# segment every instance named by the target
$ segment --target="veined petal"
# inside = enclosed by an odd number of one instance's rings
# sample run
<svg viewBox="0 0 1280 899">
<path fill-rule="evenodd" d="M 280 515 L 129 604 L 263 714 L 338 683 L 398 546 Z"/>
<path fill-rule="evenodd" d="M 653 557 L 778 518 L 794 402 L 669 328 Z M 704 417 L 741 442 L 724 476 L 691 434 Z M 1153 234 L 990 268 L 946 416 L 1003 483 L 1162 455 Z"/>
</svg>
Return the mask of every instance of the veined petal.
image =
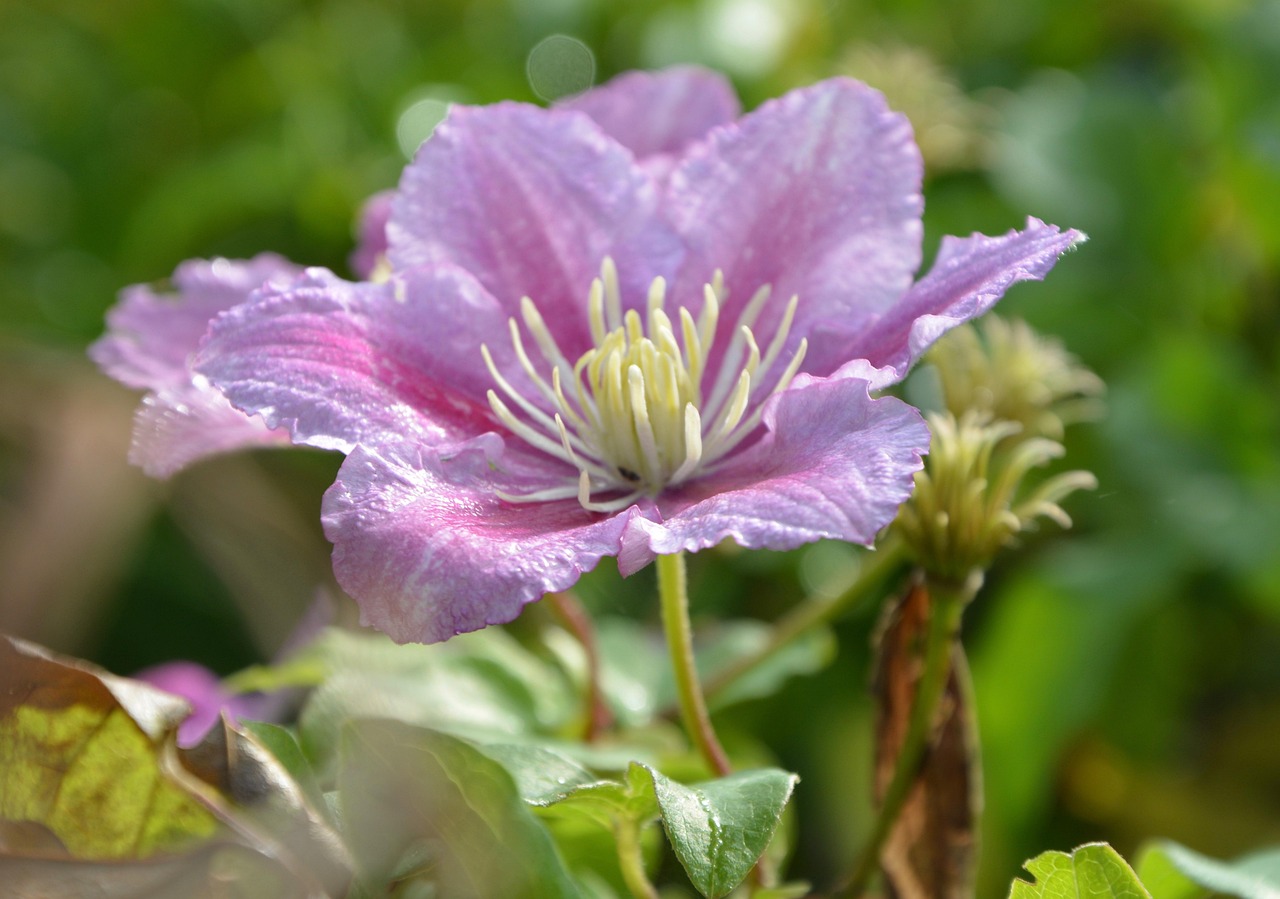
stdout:
<svg viewBox="0 0 1280 899">
<path fill-rule="evenodd" d="M 134 285 L 122 291 L 120 302 L 107 313 L 107 333 L 89 348 L 89 355 L 108 375 L 132 388 L 151 389 L 180 385 L 190 380 L 189 359 L 214 316 L 249 298 L 250 293 L 267 282 L 288 283 L 304 269 L 274 254 L 262 254 L 250 260 L 187 260 L 176 269 L 169 290 L 150 285 Z"/>
<path fill-rule="evenodd" d="M 152 477 L 167 478 L 193 463 L 210 456 L 241 449 L 288 446 L 290 442 L 288 432 L 282 429 L 271 429 L 260 418 L 247 415 L 232 407 L 223 395 L 201 378 L 192 383 L 156 391 L 145 397 L 135 416 L 130 461 Z"/>
<path fill-rule="evenodd" d="M 898 304 L 867 329 L 850 335 L 845 358 L 856 360 L 840 370 L 842 375 L 870 377 L 876 389 L 901 379 L 928 347 L 948 330 L 989 310 L 1011 285 L 1022 280 L 1040 280 L 1053 267 L 1060 255 L 1086 238 L 1076 230 L 1065 231 L 1029 217 L 1026 229 L 995 237 L 974 234 L 966 238 L 944 237 L 937 259 L 928 274 L 910 289 Z M 880 371 L 869 376 L 862 360 Z"/>
<path fill-rule="evenodd" d="M 347 283 L 321 268 L 312 270 L 288 288 L 263 290 L 253 300 L 217 318 L 196 360 L 196 367 L 242 411 L 261 414 L 269 425 L 287 427 L 295 442 L 348 452 L 359 442 L 372 445 L 409 440 L 431 445 L 456 442 L 489 430 L 494 422 L 484 393 L 489 384 L 478 348 L 483 339 L 506 331 L 505 318 L 496 301 L 467 273 L 453 267 L 432 267 L 383 283 Z"/>
<path fill-rule="evenodd" d="M 568 110 L 547 110 L 515 102 L 485 107 L 455 107 L 405 170 L 393 207 L 389 231 L 391 264 L 399 270 L 426 263 L 451 262 L 471 271 L 512 316 L 518 313 L 521 297 L 531 297 L 554 326 L 563 344 L 590 346 L 589 331 L 581 302 L 607 255 L 616 261 L 625 297 L 642 296 L 653 276 L 672 274 L 680 254 L 679 243 L 657 213 L 658 191 L 652 179 L 637 165 L 631 153 L 603 133 L 586 115 Z"/>
<path fill-rule="evenodd" d="M 770 400 L 763 416 L 766 434 L 722 471 L 690 484 L 687 490 L 657 500 L 659 515 L 633 518 L 624 534 L 619 566 L 624 575 L 636 571 L 658 554 L 703 549 L 730 537 L 744 547 L 784 550 L 827 537 L 869 545 L 909 495 L 931 436 L 918 411 L 895 398 L 870 399 L 866 382 L 850 379 L 815 379 L 802 375 L 793 387 Z"/>
<path fill-rule="evenodd" d="M 496 468 L 493 448 L 472 445 L 443 458 L 429 451 L 377 451 L 358 447 L 348 456 L 323 502 L 324 532 L 334 544 L 334 570 L 340 584 L 361 606 L 361 622 L 383 631 L 399 642 L 433 642 L 515 618 L 525 604 L 547 593 L 569 588 L 603 556 L 617 554 L 620 533 L 636 511 L 605 518 L 586 511 L 574 500 L 513 505 L 497 498 L 494 487 L 519 492 L 525 485 Z"/>
<path fill-rule="evenodd" d="M 631 151 L 642 161 L 648 157 L 677 154 L 717 126 L 734 121 L 740 113 L 740 104 L 732 87 L 720 73 L 694 66 L 677 66 L 656 72 L 635 71 L 622 74 L 603 85 L 561 102 L 557 106 L 586 113 L 609 135 Z"/>
<path fill-rule="evenodd" d="M 714 131 L 705 142 L 692 148 L 669 181 L 667 203 L 671 219 L 690 248 L 675 297 L 686 304 L 718 268 L 724 271 L 730 295 L 722 317 L 732 322 L 758 287 L 769 283 L 777 300 L 764 310 L 758 330 L 769 334 L 792 294 L 800 297 L 791 339 L 793 345 L 807 335 L 810 341 L 805 370 L 825 375 L 847 360 L 840 341 L 830 340 L 824 330 L 830 321 L 854 330 L 889 308 L 907 290 L 921 257 L 922 165 L 907 119 L 889 110 L 880 94 L 857 82 L 835 78 L 764 104 L 732 126 Z"/>
</svg>

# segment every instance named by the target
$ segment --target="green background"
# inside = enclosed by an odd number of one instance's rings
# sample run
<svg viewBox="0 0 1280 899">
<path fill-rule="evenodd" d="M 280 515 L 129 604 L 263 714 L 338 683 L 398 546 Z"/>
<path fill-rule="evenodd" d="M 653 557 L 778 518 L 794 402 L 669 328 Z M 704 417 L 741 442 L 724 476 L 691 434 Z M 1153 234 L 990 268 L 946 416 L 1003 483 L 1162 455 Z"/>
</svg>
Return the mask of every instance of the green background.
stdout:
<svg viewBox="0 0 1280 899">
<path fill-rule="evenodd" d="M 433 111 L 452 101 L 540 100 L 632 68 L 701 61 L 731 75 L 746 105 L 840 72 L 865 77 L 912 117 L 926 152 L 926 247 L 946 233 L 1005 232 L 1031 214 L 1091 235 L 1043 284 L 1018 286 L 1000 309 L 1056 336 L 1108 382 L 1108 417 L 1068 432 L 1069 466 L 1093 469 L 1101 488 L 1067 501 L 1078 528 L 1064 539 L 1048 528 L 1002 559 L 965 622 L 986 761 L 983 895 L 997 894 L 1028 855 L 1102 838 L 1129 854 L 1143 837 L 1162 834 L 1219 857 L 1280 839 L 1280 2 L 1209 0 L 1102 2 L 711 0 L 705 2 L 288 0 L 0 0 L 0 628 L 127 672 L 177 655 L 228 672 L 275 655 L 330 574 L 316 513 L 339 460 L 317 452 L 261 453 L 208 461 L 164 484 L 149 482 L 125 463 L 134 396 L 98 374 L 83 356 L 121 285 L 163 279 L 185 257 L 246 257 L 266 249 L 346 273 L 355 213 L 366 196 L 392 185 Z M 802 780 L 795 797 L 801 841 L 791 873 L 821 882 L 846 866 L 867 821 L 869 611 L 840 624 L 841 655 L 823 672 L 729 714 L 724 727 L 759 734 Z M 707 552 L 691 560 L 696 615 L 776 615 L 845 555 L 836 547 L 780 555 Z M 596 608 L 653 619 L 651 572 L 622 583 L 608 562 L 582 590 Z"/>
</svg>

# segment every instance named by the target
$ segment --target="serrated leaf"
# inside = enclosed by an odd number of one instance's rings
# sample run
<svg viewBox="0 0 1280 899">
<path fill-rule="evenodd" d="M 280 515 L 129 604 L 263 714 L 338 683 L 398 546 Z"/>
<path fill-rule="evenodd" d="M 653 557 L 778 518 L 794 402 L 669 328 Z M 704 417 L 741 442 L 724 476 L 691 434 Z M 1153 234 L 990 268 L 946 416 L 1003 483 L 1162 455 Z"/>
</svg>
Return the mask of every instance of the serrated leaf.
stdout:
<svg viewBox="0 0 1280 899">
<path fill-rule="evenodd" d="M 339 789 L 344 829 L 362 871 L 364 888 L 377 895 L 414 885 L 434 887 L 438 895 L 579 897 L 549 835 L 518 795 L 514 781 L 500 765 L 461 739 L 392 720 L 369 719 L 349 722 L 343 733 Z"/>
<path fill-rule="evenodd" d="M 1008 899 L 1078 899 L 1086 896 L 1090 899 L 1153 899 L 1126 861 L 1111 847 L 1103 842 L 1081 845 L 1070 854 L 1058 851 L 1046 852 L 1026 862 L 1023 867 L 1035 877 L 1035 883 L 1015 879 Z"/>
<path fill-rule="evenodd" d="M 1203 855 L 1172 841 L 1160 840 L 1147 844 L 1139 854 L 1137 870 L 1154 899 L 1199 899 L 1212 893 L 1243 899 L 1280 899 L 1280 849 L 1271 849 L 1249 854 L 1230 862 L 1219 861 Z"/>
<path fill-rule="evenodd" d="M 742 882 L 768 846 L 798 779 L 796 775 L 777 769 L 764 769 L 742 772 L 692 786 L 682 785 L 645 766 L 634 765 L 631 776 L 642 770 L 650 778 L 664 828 L 677 856 L 694 886 L 708 899 L 719 899 Z"/>
</svg>

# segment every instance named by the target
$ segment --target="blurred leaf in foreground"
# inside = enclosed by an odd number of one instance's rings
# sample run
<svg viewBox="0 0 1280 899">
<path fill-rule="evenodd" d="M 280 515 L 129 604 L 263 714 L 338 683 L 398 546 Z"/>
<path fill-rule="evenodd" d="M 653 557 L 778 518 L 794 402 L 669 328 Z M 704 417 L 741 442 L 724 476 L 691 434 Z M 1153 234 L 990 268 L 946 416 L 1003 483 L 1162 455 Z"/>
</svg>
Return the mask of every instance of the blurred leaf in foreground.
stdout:
<svg viewBox="0 0 1280 899">
<path fill-rule="evenodd" d="M 43 828 L 69 856 L 97 860 L 144 858 L 158 851 L 172 850 L 213 834 L 218 823 L 213 815 L 176 783 L 170 774 L 177 728 L 189 710 L 184 701 L 144 685 L 56 660 L 33 645 L 5 637 L 0 643 L 0 817 L 9 825 Z"/>
<path fill-rule="evenodd" d="M 113 676 L 80 662 L 59 659 L 32 644 L 0 635 L 0 878 L 7 895 L 80 897 L 219 896 L 269 899 L 340 894 L 349 878 L 342 848 L 321 817 L 308 813 L 297 786 L 263 747 L 225 723 L 190 754 L 177 749 L 177 730 L 190 709 L 186 702 L 142 683 Z"/>
<path fill-rule="evenodd" d="M 371 719 L 348 722 L 342 732 L 342 763 L 337 781 L 345 828 L 364 877 L 356 896 L 411 895 L 469 896 L 573 898 L 580 896 L 547 832 L 519 796 L 511 777 L 500 765 L 460 739 L 397 721 Z"/>
<path fill-rule="evenodd" d="M 1200 899 L 1213 895 L 1236 897 L 1240 899 L 1280 899 L 1280 849 L 1271 849 L 1249 854 L 1228 863 L 1204 856 L 1172 841 L 1160 840 L 1146 844 L 1139 855 L 1137 869 L 1155 899 Z"/>
</svg>

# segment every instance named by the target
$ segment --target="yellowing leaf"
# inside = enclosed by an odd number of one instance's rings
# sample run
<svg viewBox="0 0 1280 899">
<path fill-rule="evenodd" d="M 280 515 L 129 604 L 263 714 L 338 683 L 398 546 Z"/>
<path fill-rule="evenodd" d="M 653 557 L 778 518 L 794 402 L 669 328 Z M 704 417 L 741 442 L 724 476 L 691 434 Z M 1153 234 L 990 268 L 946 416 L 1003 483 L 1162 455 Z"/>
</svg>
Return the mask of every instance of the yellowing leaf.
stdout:
<svg viewBox="0 0 1280 899">
<path fill-rule="evenodd" d="M 218 826 L 215 817 L 168 776 L 166 767 L 174 762 L 176 727 L 188 711 L 185 703 L 160 691 L 54 658 L 34 646 L 4 637 L 0 641 L 0 821 L 29 829 L 42 827 L 69 855 L 83 859 L 107 860 L 144 858 L 158 851 L 171 850 L 212 834 Z"/>
</svg>

